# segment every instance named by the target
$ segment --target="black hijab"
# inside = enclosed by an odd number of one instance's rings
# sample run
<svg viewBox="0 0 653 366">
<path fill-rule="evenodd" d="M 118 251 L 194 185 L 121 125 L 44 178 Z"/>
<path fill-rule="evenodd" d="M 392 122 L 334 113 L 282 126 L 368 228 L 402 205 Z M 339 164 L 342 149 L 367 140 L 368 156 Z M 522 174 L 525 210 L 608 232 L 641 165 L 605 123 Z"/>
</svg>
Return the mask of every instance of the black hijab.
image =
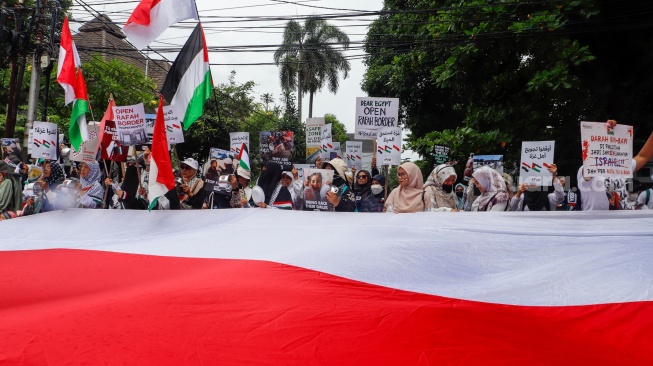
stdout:
<svg viewBox="0 0 653 366">
<path fill-rule="evenodd" d="M 257 184 L 259 186 L 262 188 L 265 194 L 265 200 L 269 201 L 281 179 L 282 171 L 281 165 L 275 162 L 266 162 L 264 165 L 266 170 L 262 171 Z"/>
<path fill-rule="evenodd" d="M 548 189 L 544 187 L 538 187 L 537 191 L 533 191 L 525 190 L 524 193 L 523 207 L 529 206 L 528 207 L 530 211 L 542 211 L 543 209 L 547 211 L 551 211 L 550 204 L 548 196 L 549 192 L 553 187 L 549 186 Z"/>
<path fill-rule="evenodd" d="M 121 201 L 126 209 L 145 209 L 144 205 L 136 198 L 139 186 L 137 167 L 135 166 L 127 166 L 125 172 L 125 177 L 121 185 L 121 189 L 127 193 L 126 198 Z"/>
<path fill-rule="evenodd" d="M 369 195 L 370 189 L 371 191 L 372 179 L 371 174 L 366 170 L 359 170 L 354 177 L 354 183 L 353 187 L 354 192 L 357 197 L 361 197 L 362 199 Z M 360 185 L 359 186 L 357 176 L 364 172 L 367 177 L 367 181 L 365 185 Z"/>
</svg>

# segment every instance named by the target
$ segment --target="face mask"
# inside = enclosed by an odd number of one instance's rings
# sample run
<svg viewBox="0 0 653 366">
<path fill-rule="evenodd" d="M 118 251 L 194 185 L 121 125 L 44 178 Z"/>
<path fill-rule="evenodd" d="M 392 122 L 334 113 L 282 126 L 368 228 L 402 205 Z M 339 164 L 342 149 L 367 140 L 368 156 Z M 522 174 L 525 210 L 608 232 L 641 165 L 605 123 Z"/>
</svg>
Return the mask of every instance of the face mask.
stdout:
<svg viewBox="0 0 653 366">
<path fill-rule="evenodd" d="M 475 186 L 474 186 L 473 190 L 474 194 L 474 196 L 480 196 L 482 194 L 479 188 Z"/>
<path fill-rule="evenodd" d="M 464 192 L 462 191 L 458 191 L 457 190 L 456 195 L 458 198 L 462 198 L 464 194 Z"/>
<path fill-rule="evenodd" d="M 371 186 L 371 191 L 374 195 L 378 195 L 379 194 L 383 191 L 383 186 L 376 184 L 375 184 Z"/>
<path fill-rule="evenodd" d="M 451 193 L 453 190 L 453 185 L 442 185 L 442 189 L 447 193 Z"/>
<path fill-rule="evenodd" d="M 630 193 L 629 196 L 630 201 L 637 201 L 638 197 L 638 194 L 636 193 Z"/>
</svg>

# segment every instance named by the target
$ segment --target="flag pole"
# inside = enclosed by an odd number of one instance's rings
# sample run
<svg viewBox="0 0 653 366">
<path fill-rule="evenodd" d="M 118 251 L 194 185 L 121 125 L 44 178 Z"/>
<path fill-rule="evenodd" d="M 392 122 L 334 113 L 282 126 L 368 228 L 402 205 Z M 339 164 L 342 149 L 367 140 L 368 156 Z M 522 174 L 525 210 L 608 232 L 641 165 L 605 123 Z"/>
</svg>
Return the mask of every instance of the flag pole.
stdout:
<svg viewBox="0 0 653 366">
<path fill-rule="evenodd" d="M 105 189 L 103 201 L 103 209 L 105 209 L 107 208 L 107 204 L 106 203 L 109 189 L 109 185 L 105 185 Z M 113 171 L 114 160 L 111 160 L 110 169 L 110 171 Z M 106 168 L 106 163 L 105 165 L 105 170 Z"/>
</svg>

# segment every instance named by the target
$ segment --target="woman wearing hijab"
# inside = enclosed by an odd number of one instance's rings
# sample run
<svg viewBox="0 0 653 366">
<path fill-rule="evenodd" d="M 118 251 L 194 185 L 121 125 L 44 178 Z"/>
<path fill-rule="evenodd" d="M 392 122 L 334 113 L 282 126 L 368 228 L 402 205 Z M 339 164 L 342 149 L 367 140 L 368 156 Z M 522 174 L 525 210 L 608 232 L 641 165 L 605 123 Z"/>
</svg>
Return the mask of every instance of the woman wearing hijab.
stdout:
<svg viewBox="0 0 653 366">
<path fill-rule="evenodd" d="M 510 207 L 512 211 L 555 211 L 557 205 L 563 201 L 564 197 L 564 193 L 563 188 L 557 176 L 557 166 L 553 163 L 548 169 L 552 176 L 552 186 L 543 187 L 522 183 L 514 197 L 510 201 Z"/>
<path fill-rule="evenodd" d="M 457 175 L 454 168 L 451 165 L 443 164 L 438 166 L 432 171 L 424 185 L 425 191 L 430 193 L 430 204 L 426 206 L 428 210 L 433 212 L 458 210 L 454 192 L 453 191 L 453 183 L 457 180 Z"/>
<path fill-rule="evenodd" d="M 455 190 L 456 206 L 458 210 L 464 210 L 465 200 L 466 200 L 465 193 L 467 187 L 463 184 L 459 183 L 455 185 Z"/>
<path fill-rule="evenodd" d="M 100 182 L 102 175 L 99 164 L 95 161 L 91 163 L 81 163 L 80 172 L 80 178 L 81 188 L 80 197 L 77 204 L 84 208 L 102 208 L 102 204 L 104 195 L 104 190 Z"/>
<path fill-rule="evenodd" d="M 115 194 L 114 200 L 118 201 L 113 207 L 121 209 L 129 209 L 142 210 L 147 208 L 144 200 L 139 200 L 138 196 L 139 184 L 136 161 L 133 160 L 126 162 L 125 175 L 124 179 L 121 185 L 114 184 L 110 178 L 105 178 L 105 185 L 111 187 Z"/>
<path fill-rule="evenodd" d="M 0 161 L 0 220 L 15 218 L 18 211 L 22 209 L 22 189 L 20 181 L 20 175 L 16 173 L 16 168 L 11 166 L 4 161 Z"/>
<path fill-rule="evenodd" d="M 471 211 L 504 211 L 508 208 L 509 200 L 509 195 L 506 188 L 506 184 L 502 176 L 495 170 L 487 166 L 483 166 L 475 171 L 472 175 L 473 179 L 470 181 L 480 193 L 479 197 L 472 203 Z"/>
<path fill-rule="evenodd" d="M 334 158 L 329 161 L 322 164 L 322 169 L 332 170 L 334 171 L 333 180 L 331 183 L 331 190 L 327 191 L 325 197 L 335 212 L 356 212 L 356 198 L 354 193 L 346 179 L 347 164 L 342 159 L 338 158 Z M 337 192 L 333 190 L 337 187 Z"/>
<path fill-rule="evenodd" d="M 378 174 L 372 178 L 372 184 L 370 188 L 370 194 L 362 201 L 361 206 L 361 212 L 374 212 L 376 213 L 383 212 L 384 208 L 384 198 L 385 176 Z"/>
<path fill-rule="evenodd" d="M 275 162 L 267 162 L 265 165 L 265 170 L 262 171 L 257 183 L 262 189 L 265 194 L 265 202 L 258 203 L 258 206 L 262 208 L 271 207 L 283 209 L 291 209 L 293 208 L 291 195 L 289 190 L 281 184 L 282 169 L 281 165 Z"/>
<path fill-rule="evenodd" d="M 397 170 L 399 185 L 390 194 L 385 204 L 385 208 L 386 212 L 403 213 L 408 213 L 424 211 L 428 211 L 431 199 L 431 192 L 426 192 L 423 188 L 423 177 L 421 171 L 417 165 L 411 162 L 407 162 L 400 165 Z"/>
<path fill-rule="evenodd" d="M 66 177 L 63 167 L 55 161 L 45 160 L 41 165 L 43 170 L 43 174 L 40 181 L 41 186 L 46 193 L 51 190 L 55 189 L 63 182 Z"/>
<path fill-rule="evenodd" d="M 360 212 L 363 200 L 369 196 L 371 192 L 372 179 L 370 173 L 366 170 L 358 170 L 355 175 L 353 189 L 355 195 L 356 201 L 356 210 Z"/>
</svg>

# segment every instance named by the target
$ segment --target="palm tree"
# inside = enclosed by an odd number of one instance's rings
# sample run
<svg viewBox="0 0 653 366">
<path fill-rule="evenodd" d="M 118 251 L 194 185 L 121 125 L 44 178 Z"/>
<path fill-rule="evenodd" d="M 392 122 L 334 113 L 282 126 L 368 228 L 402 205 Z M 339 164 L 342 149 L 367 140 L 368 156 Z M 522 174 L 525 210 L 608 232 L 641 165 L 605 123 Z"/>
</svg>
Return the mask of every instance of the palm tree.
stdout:
<svg viewBox="0 0 653 366">
<path fill-rule="evenodd" d="M 275 62 L 280 68 L 280 78 L 282 89 L 288 91 L 297 88 L 299 114 L 301 119 L 301 96 L 309 92 L 309 118 L 312 117 L 313 95 L 327 83 L 329 91 L 335 94 L 339 86 L 339 73 L 343 72 L 343 78 L 347 78 L 351 66 L 341 52 L 349 48 L 349 37 L 338 28 L 315 16 L 309 16 L 303 26 L 294 20 L 290 20 L 284 30 L 283 42 L 274 55 Z"/>
</svg>

